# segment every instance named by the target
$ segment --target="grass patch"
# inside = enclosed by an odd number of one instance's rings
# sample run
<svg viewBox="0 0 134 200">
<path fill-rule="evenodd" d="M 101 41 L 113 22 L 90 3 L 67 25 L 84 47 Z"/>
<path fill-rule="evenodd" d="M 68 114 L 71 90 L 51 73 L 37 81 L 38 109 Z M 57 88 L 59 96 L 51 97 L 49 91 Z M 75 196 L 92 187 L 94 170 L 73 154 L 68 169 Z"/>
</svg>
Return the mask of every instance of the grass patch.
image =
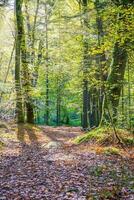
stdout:
<svg viewBox="0 0 134 200">
<path fill-rule="evenodd" d="M 115 147 L 106 147 L 103 149 L 103 153 L 107 155 L 120 155 L 120 149 L 119 149 Z"/>
<path fill-rule="evenodd" d="M 5 148 L 5 144 L 1 141 L 0 142 L 0 151 L 4 146 Z"/>
<path fill-rule="evenodd" d="M 107 146 L 112 144 L 113 145 L 118 144 L 118 140 L 115 135 L 113 129 L 109 127 L 99 127 L 101 128 L 97 128 L 83 135 L 76 138 L 74 142 L 77 144 L 79 144 L 85 142 L 90 142 L 95 143 L 101 145 Z M 126 131 L 121 129 L 117 129 L 118 136 L 119 136 L 122 142 L 123 143 L 127 146 L 134 146 L 134 138 L 132 134 Z"/>
<path fill-rule="evenodd" d="M 0 136 L 0 138 L 13 139 L 15 139 L 15 134 L 9 133 L 1 133 Z"/>
</svg>

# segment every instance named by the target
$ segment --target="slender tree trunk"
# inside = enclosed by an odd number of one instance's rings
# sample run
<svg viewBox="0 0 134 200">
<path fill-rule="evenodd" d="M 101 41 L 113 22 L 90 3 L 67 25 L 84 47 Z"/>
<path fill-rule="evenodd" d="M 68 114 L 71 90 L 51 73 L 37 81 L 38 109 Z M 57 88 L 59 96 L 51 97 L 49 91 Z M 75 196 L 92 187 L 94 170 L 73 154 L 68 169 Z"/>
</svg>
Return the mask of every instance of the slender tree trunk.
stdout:
<svg viewBox="0 0 134 200">
<path fill-rule="evenodd" d="M 46 124 L 49 125 L 49 69 L 48 62 L 49 58 L 48 51 L 48 22 L 47 11 L 47 7 L 45 3 L 45 24 L 46 38 L 46 59 L 45 57 L 46 63 Z"/>
<path fill-rule="evenodd" d="M 130 78 L 130 67 L 128 62 L 128 107 L 129 121 L 129 128 L 131 132 L 132 127 L 131 118 L 131 91 Z"/>
<path fill-rule="evenodd" d="M 84 129 L 88 128 L 88 81 L 84 79 L 83 82 L 83 114 L 82 121 L 82 125 Z"/>
<path fill-rule="evenodd" d="M 20 77 L 21 57 L 21 42 L 22 26 L 20 22 L 22 17 L 21 15 L 22 1 L 23 0 L 16 0 L 15 5 L 16 22 L 16 38 L 15 55 L 15 80 L 16 96 L 16 112 L 17 122 L 19 123 L 23 123 L 24 121 L 23 102 L 22 95 L 21 79 Z"/>
<path fill-rule="evenodd" d="M 60 117 L 61 113 L 61 102 L 60 91 L 59 80 L 57 80 L 57 96 L 56 109 L 56 116 L 57 114 L 56 120 L 57 126 L 59 126 L 61 121 L 61 115 Z"/>
<path fill-rule="evenodd" d="M 57 123 L 57 126 L 61 125 L 60 124 L 60 120 L 61 122 L 60 117 L 61 110 L 60 103 L 60 97 L 58 95 L 57 100 L 57 121 L 56 119 Z"/>
<path fill-rule="evenodd" d="M 7 69 L 3 83 L 6 83 L 7 81 L 7 80 L 11 66 L 12 61 L 15 48 L 15 44 L 16 46 L 15 41 L 12 49 L 10 58 Z M 3 90 L 0 94 L 0 101 L 1 103 L 2 99 L 4 93 Z"/>
<path fill-rule="evenodd" d="M 126 118 L 125 115 L 125 108 L 124 95 L 124 85 L 122 85 L 122 89 L 121 94 L 122 95 L 121 99 L 122 97 L 121 102 L 121 109 L 122 121 L 122 125 L 121 123 L 122 127 L 124 127 L 125 119 Z"/>
<path fill-rule="evenodd" d="M 20 24 L 22 28 L 21 29 L 21 58 L 22 68 L 23 82 L 23 86 L 25 94 L 25 102 L 26 108 L 27 122 L 30 123 L 34 123 L 34 112 L 33 107 L 32 100 L 29 93 L 30 93 L 31 87 L 30 79 L 30 75 L 29 71 L 27 58 L 28 56 L 27 51 L 26 38 L 25 34 L 24 23 L 22 10 L 21 8 L 20 13 L 21 17 Z"/>
<path fill-rule="evenodd" d="M 94 92 L 99 94 L 98 96 L 97 111 L 98 115 L 97 118 L 98 118 L 97 127 L 100 123 L 102 114 L 102 110 L 104 98 L 105 83 L 107 79 L 108 75 L 108 72 L 106 72 L 106 62 L 107 62 L 104 50 L 102 53 L 97 54 L 96 62 L 98 66 L 99 74 L 98 81 L 99 79 L 101 83 L 100 88 Z M 101 11 L 102 7 L 100 0 L 95 0 L 94 5 L 95 3 L 96 15 L 96 22 L 98 34 L 98 47 L 101 48 L 101 44 L 102 46 L 104 43 L 104 36 L 103 23 L 101 15 L 102 9 Z"/>
<path fill-rule="evenodd" d="M 83 35 L 83 108 L 82 121 L 82 125 L 83 129 L 87 129 L 89 125 L 88 120 L 88 112 L 89 106 L 88 108 L 89 102 L 88 104 L 89 98 L 88 100 L 89 95 L 88 86 L 88 75 L 89 61 L 89 57 L 88 52 L 89 54 L 88 49 L 89 51 L 88 44 L 88 39 L 86 35 Z M 88 6 L 88 0 L 83 0 L 82 3 L 82 8 L 84 13 L 84 17 L 82 23 L 82 27 L 83 25 L 84 30 L 87 30 L 88 18 L 88 12 L 87 14 L 88 10 L 87 8 Z"/>
<path fill-rule="evenodd" d="M 34 64 L 35 58 L 35 36 L 36 30 L 37 18 L 39 10 L 40 0 L 35 0 L 37 1 L 35 14 L 34 18 L 33 29 L 32 27 L 31 38 L 31 47 L 32 51 L 31 56 L 31 63 Z"/>
</svg>

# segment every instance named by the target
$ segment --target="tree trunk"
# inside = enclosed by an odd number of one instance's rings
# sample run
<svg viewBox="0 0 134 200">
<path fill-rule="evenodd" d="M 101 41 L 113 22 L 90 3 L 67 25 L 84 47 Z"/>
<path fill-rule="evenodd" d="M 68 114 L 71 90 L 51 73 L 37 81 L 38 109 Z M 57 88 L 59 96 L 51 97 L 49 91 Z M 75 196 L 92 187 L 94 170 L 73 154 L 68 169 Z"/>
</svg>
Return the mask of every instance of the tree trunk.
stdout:
<svg viewBox="0 0 134 200">
<path fill-rule="evenodd" d="M 83 81 L 83 112 L 82 123 L 83 129 L 89 128 L 88 127 L 88 82 L 85 78 Z"/>
<path fill-rule="evenodd" d="M 88 39 L 87 35 L 84 34 L 83 37 L 83 108 L 82 121 L 82 125 L 83 129 L 87 129 L 89 125 L 88 120 L 88 94 L 89 96 L 88 89 L 88 75 L 89 61 L 89 57 L 88 52 L 89 54 L 88 50 L 89 52 L 88 43 Z M 87 10 L 88 4 L 88 0 L 84 0 L 80 3 L 82 3 L 82 7 L 84 14 L 82 25 L 85 31 L 86 29 L 87 31 L 88 26 L 87 28 L 88 20 L 88 14 Z"/>
<path fill-rule="evenodd" d="M 99 73 L 97 79 L 101 81 L 100 88 L 96 90 L 95 94 L 99 93 L 98 94 L 98 98 L 97 109 L 98 116 L 96 117 L 98 118 L 97 127 L 100 123 L 102 114 L 102 110 L 104 97 L 105 83 L 107 79 L 108 75 L 108 70 L 106 73 L 106 62 L 107 62 L 105 53 L 104 51 L 101 53 L 97 54 L 96 60 L 97 66 L 98 64 L 98 69 Z M 98 34 L 98 48 L 102 48 L 101 47 L 104 43 L 104 36 L 103 23 L 101 15 L 102 9 L 102 5 L 100 1 L 101 0 L 95 0 L 94 5 L 95 3 L 96 15 L 96 22 Z"/>
<path fill-rule="evenodd" d="M 117 42 L 114 47 L 113 58 L 112 69 L 110 74 L 108 78 L 108 80 L 110 88 L 110 93 L 109 98 L 111 103 L 112 109 L 112 113 L 114 121 L 117 121 L 117 118 L 118 108 L 121 92 L 123 82 L 124 78 L 125 71 L 127 63 L 127 54 L 126 47 L 124 46 L 122 46 Z"/>
<path fill-rule="evenodd" d="M 58 93 L 57 98 L 57 107 L 56 105 L 57 109 L 56 107 L 57 113 L 57 120 L 56 118 L 57 126 L 61 125 L 60 124 L 60 117 L 61 111 L 61 107 L 60 103 L 61 105 L 60 99 L 60 95 Z"/>
<path fill-rule="evenodd" d="M 21 18 L 20 22 L 21 30 L 20 34 L 21 36 L 21 61 L 22 65 L 23 85 L 25 96 L 26 113 L 27 117 L 27 122 L 30 123 L 34 123 L 34 114 L 32 100 L 29 93 L 30 93 L 31 87 L 30 79 L 30 75 L 28 66 L 27 55 L 28 55 L 27 52 L 26 40 L 25 33 L 23 17 L 22 9 L 21 7 L 20 14 Z"/>
<path fill-rule="evenodd" d="M 48 23 L 47 10 L 47 6 L 45 3 L 45 24 L 46 38 L 46 59 L 45 57 L 46 63 L 46 124 L 49 125 L 49 73 L 48 58 L 49 60 L 48 55 L 49 57 L 48 52 Z"/>
<path fill-rule="evenodd" d="M 61 121 L 61 94 L 60 81 L 59 77 L 57 77 L 57 96 L 56 109 L 56 122 L 57 126 L 59 126 Z"/>
<path fill-rule="evenodd" d="M 124 76 L 127 64 L 127 57 L 128 59 L 127 50 L 127 44 L 129 40 L 127 37 L 127 34 L 125 33 L 126 29 L 124 30 L 124 34 L 126 34 L 126 38 L 124 40 L 122 44 L 121 39 L 120 33 L 122 32 L 122 29 L 120 30 L 120 25 L 119 27 L 119 28 L 117 32 L 119 39 L 115 42 L 113 52 L 113 57 L 111 67 L 111 71 L 108 77 L 107 83 L 108 85 L 108 90 L 106 95 L 105 93 L 105 97 L 103 105 L 103 111 L 102 115 L 101 124 L 106 120 L 107 120 L 108 116 L 106 110 L 110 110 L 111 112 L 111 116 L 114 124 L 116 124 L 118 116 L 118 107 L 121 94 L 121 92 L 123 84 Z M 130 1 L 129 0 L 125 1 L 120 1 L 114 0 L 115 5 L 118 7 L 122 6 L 122 9 L 128 9 L 128 7 L 134 4 Z M 125 25 L 126 21 L 125 17 L 127 17 L 121 13 L 124 13 L 121 11 L 120 10 L 117 17 L 117 21 L 119 24 L 122 23 L 123 23 L 122 27 Z"/>
<path fill-rule="evenodd" d="M 106 118 L 107 118 L 106 116 L 107 114 L 105 112 L 107 110 L 107 106 L 111 106 L 110 107 L 111 111 L 111 115 L 113 119 L 113 122 L 116 123 L 117 121 L 118 109 L 119 101 L 120 99 L 122 86 L 124 78 L 125 71 L 127 63 L 127 53 L 126 46 L 124 45 L 120 45 L 119 42 L 116 42 L 114 46 L 113 55 L 113 59 L 111 67 L 111 71 L 108 78 L 108 91 L 106 95 L 107 100 L 105 98 L 104 102 L 104 113 L 103 117 Z M 107 101 L 107 103 L 105 102 Z M 108 105 L 106 104 L 108 103 Z"/>
<path fill-rule="evenodd" d="M 22 93 L 21 80 L 20 75 L 20 71 L 21 61 L 20 63 L 21 57 L 21 35 L 22 27 L 20 22 L 22 17 L 21 15 L 22 1 L 23 0 L 16 0 L 15 8 L 16 14 L 15 12 L 16 16 L 16 38 L 15 55 L 15 80 L 16 96 L 16 114 L 17 122 L 20 123 L 24 123 L 24 119 L 23 104 Z"/>
</svg>

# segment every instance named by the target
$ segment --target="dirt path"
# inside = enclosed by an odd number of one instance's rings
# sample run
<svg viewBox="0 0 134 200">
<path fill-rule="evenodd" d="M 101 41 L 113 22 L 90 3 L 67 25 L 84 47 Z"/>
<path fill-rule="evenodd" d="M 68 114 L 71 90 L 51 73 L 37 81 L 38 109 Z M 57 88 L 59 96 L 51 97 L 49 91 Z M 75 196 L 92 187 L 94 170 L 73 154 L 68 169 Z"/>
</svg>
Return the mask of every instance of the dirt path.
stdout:
<svg viewBox="0 0 134 200">
<path fill-rule="evenodd" d="M 67 200 L 106 199 L 120 199 L 129 200 L 134 199 L 133 190 L 133 181 L 132 177 L 133 173 L 131 168 L 132 164 L 127 158 L 123 158 L 116 156 L 110 156 L 98 155 L 93 151 L 83 151 L 79 150 L 84 146 L 73 146 L 70 140 L 82 134 L 80 128 L 58 127 L 59 128 L 45 127 L 40 127 L 38 128 L 34 127 L 30 128 L 19 126 L 17 134 L 14 132 L 14 138 L 8 144 L 6 149 L 1 153 L 0 166 L 0 200 Z"/>
</svg>

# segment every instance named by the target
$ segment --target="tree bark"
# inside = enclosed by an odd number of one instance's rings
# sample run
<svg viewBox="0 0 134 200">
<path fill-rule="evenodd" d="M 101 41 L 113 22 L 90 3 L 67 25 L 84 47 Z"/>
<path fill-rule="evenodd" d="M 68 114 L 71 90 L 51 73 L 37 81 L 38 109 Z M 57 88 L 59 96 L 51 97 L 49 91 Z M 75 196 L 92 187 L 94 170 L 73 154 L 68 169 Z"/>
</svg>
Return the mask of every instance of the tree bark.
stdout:
<svg viewBox="0 0 134 200">
<path fill-rule="evenodd" d="M 27 122 L 30 123 L 34 123 L 34 112 L 33 107 L 32 100 L 29 93 L 30 93 L 31 87 L 30 79 L 30 75 L 28 66 L 27 55 L 28 55 L 27 53 L 27 49 L 25 33 L 24 24 L 22 9 L 22 5 L 20 11 L 21 20 L 20 18 L 20 20 L 21 32 L 20 30 L 21 40 L 21 55 L 22 71 L 23 85 L 25 96 L 25 104 L 26 108 Z"/>
<path fill-rule="evenodd" d="M 121 35 L 120 38 L 115 42 L 113 50 L 112 62 L 111 66 L 111 70 L 107 80 L 108 89 L 107 94 L 105 92 L 105 98 L 103 104 L 103 111 L 102 115 L 101 124 L 108 119 L 107 109 L 110 109 L 111 111 L 111 116 L 114 124 L 115 123 L 116 124 L 118 116 L 118 110 L 119 102 L 121 94 L 125 72 L 127 64 L 127 60 L 128 56 L 127 51 L 127 46 L 129 39 L 126 37 L 123 42 L 122 44 L 121 39 Z M 130 5 L 130 1 L 123 1 L 114 0 L 114 2 L 117 7 L 122 6 L 122 9 L 128 9 L 128 5 Z M 125 19 L 125 15 L 123 15 L 121 11 L 120 13 L 119 11 L 117 19 L 117 23 L 123 22 L 121 23 L 125 24 L 126 23 Z M 118 35 L 120 35 L 120 33 L 122 30 L 121 31 L 119 26 L 119 30 L 117 32 Z M 125 28 L 124 33 L 125 35 L 126 33 L 125 34 L 126 29 Z"/>
<path fill-rule="evenodd" d="M 61 121 L 61 99 L 60 94 L 61 96 L 60 91 L 60 89 L 59 80 L 57 80 L 57 101 L 56 105 L 57 103 L 56 108 L 56 116 L 57 114 L 56 120 L 57 126 L 59 126 Z"/>
<path fill-rule="evenodd" d="M 98 117 L 97 115 L 98 120 L 96 125 L 98 126 L 100 123 L 102 114 L 102 110 L 104 97 L 105 83 L 107 79 L 108 75 L 108 70 L 106 73 L 106 63 L 107 61 L 106 56 L 104 51 L 101 53 L 97 54 L 96 61 L 96 62 L 98 66 L 98 75 L 97 79 L 101 81 L 100 88 L 98 89 L 96 89 L 95 94 L 98 93 L 98 103 L 96 103 L 97 109 L 98 107 L 97 111 Z M 98 34 L 98 47 L 101 48 L 101 47 L 104 43 L 104 33 L 105 35 L 103 28 L 103 23 L 101 15 L 102 9 L 102 5 L 100 1 L 101 0 L 97 0 L 93 3 L 95 4 L 96 14 L 96 23 Z"/>
<path fill-rule="evenodd" d="M 16 114 L 17 122 L 20 123 L 24 123 L 24 116 L 23 107 L 22 90 L 21 79 L 20 75 L 21 59 L 21 35 L 22 27 L 20 22 L 22 17 L 21 15 L 22 1 L 23 0 L 16 0 L 15 5 L 16 24 L 16 38 L 15 55 L 15 80 L 16 96 Z"/>
<path fill-rule="evenodd" d="M 89 60 L 88 49 L 89 51 L 88 44 L 88 40 L 87 35 L 84 35 L 83 33 L 83 106 L 82 121 L 82 125 L 83 129 L 87 129 L 89 125 L 88 118 L 88 109 L 89 109 L 88 105 L 90 104 L 88 104 L 89 98 L 88 100 L 89 95 L 88 88 L 88 72 L 89 64 Z M 82 4 L 82 8 L 84 15 L 82 23 L 83 28 L 85 29 L 83 30 L 87 30 L 88 18 L 87 8 L 88 6 L 88 0 L 84 0 L 80 3 Z"/>
<path fill-rule="evenodd" d="M 112 115 L 114 121 L 116 122 L 117 120 L 118 107 L 121 94 L 121 91 L 124 78 L 125 71 L 127 63 L 127 52 L 126 47 L 119 44 L 119 42 L 116 42 L 114 48 L 113 55 L 113 59 L 111 68 L 111 72 L 108 78 L 109 96 L 109 102 L 111 103 Z"/>
<path fill-rule="evenodd" d="M 45 57 L 46 63 L 46 124 L 49 125 L 49 69 L 48 62 L 49 58 L 48 51 L 48 23 L 47 10 L 47 6 L 45 3 L 45 24 L 46 38 L 45 44 L 46 46 L 46 59 Z"/>
</svg>

